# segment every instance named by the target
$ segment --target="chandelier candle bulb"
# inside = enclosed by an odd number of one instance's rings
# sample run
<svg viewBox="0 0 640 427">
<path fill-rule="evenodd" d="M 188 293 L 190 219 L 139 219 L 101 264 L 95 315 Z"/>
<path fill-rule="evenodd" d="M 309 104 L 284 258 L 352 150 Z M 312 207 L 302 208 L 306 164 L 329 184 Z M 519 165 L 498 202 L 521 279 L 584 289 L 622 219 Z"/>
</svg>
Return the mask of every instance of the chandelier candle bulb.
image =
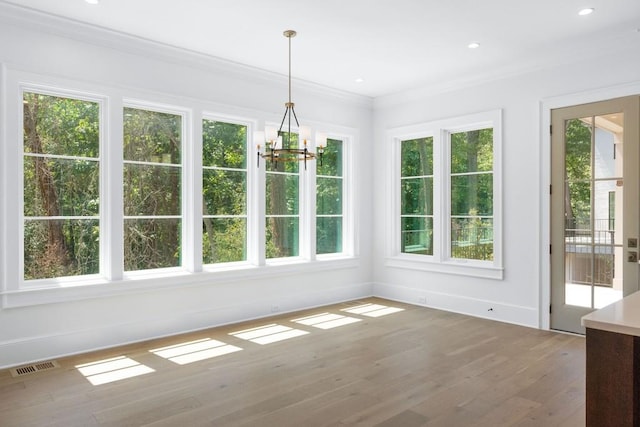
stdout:
<svg viewBox="0 0 640 427">
<path fill-rule="evenodd" d="M 265 132 L 263 131 L 254 131 L 253 134 L 253 141 L 260 147 L 261 144 L 264 144 L 265 140 Z"/>
<path fill-rule="evenodd" d="M 268 126 L 266 127 L 265 128 L 265 137 L 267 141 L 274 141 L 277 139 L 278 135 L 277 129 L 274 127 Z"/>
<path fill-rule="evenodd" d="M 309 126 L 300 126 L 299 133 L 299 138 L 306 143 L 306 141 L 311 139 L 311 130 Z"/>
</svg>

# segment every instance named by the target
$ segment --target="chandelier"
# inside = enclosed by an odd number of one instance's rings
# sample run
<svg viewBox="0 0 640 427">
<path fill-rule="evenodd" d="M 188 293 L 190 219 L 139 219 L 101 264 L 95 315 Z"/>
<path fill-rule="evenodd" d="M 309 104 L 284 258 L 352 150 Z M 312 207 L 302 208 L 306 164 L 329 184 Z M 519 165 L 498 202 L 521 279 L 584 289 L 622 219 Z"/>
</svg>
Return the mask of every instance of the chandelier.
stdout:
<svg viewBox="0 0 640 427">
<path fill-rule="evenodd" d="M 311 138 L 311 129 L 307 126 L 300 126 L 295 111 L 294 104 L 291 98 L 291 39 L 297 35 L 296 31 L 292 30 L 287 30 L 282 34 L 289 39 L 288 78 L 288 102 L 285 103 L 285 112 L 278 130 L 276 131 L 275 127 L 265 127 L 265 132 L 259 131 L 254 133 L 254 141 L 257 142 L 257 152 L 258 168 L 261 157 L 271 162 L 272 165 L 279 162 L 304 162 L 306 171 L 306 165 L 308 160 L 312 160 L 317 157 L 321 166 L 324 147 L 326 144 L 326 136 L 319 133 L 316 134 L 316 142 L 318 146 L 317 154 L 309 151 L 307 145 Z M 291 145 L 291 134 L 292 118 L 299 132 L 299 140 L 304 143 L 301 149 L 299 145 L 295 147 Z M 260 151 L 262 142 L 266 145 L 264 153 Z M 286 123 L 286 132 L 282 131 Z"/>
</svg>

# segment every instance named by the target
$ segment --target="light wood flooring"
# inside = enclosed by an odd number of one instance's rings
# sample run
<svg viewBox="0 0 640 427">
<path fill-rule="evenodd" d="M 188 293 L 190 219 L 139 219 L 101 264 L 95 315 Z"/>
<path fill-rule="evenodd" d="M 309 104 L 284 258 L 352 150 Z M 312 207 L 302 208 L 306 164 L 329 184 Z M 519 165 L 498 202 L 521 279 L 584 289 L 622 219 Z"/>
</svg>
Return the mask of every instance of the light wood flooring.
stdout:
<svg viewBox="0 0 640 427">
<path fill-rule="evenodd" d="M 378 299 L 366 299 L 92 353 L 57 360 L 60 367 L 13 378 L 8 370 L 0 371 L 0 426 L 268 426 L 450 426 L 584 426 L 585 346 L 584 338 L 512 325 Z M 370 317 L 384 312 L 345 312 L 366 303 L 404 309 L 382 316 Z M 273 324 L 280 325 L 264 331 L 271 334 L 261 338 L 258 329 L 241 337 L 231 333 Z M 91 384 L 110 380 L 109 375 L 125 375 L 140 371 L 149 373 L 96 385 Z M 244 339 L 265 340 L 305 333 L 279 342 L 261 343 Z M 180 365 L 181 357 L 201 358 L 222 355 Z M 331 315 L 303 320 L 304 324 L 292 320 L 324 313 Z M 104 364 L 89 364 L 113 358 L 120 358 Z M 328 328 L 346 321 L 355 322 Z"/>
</svg>

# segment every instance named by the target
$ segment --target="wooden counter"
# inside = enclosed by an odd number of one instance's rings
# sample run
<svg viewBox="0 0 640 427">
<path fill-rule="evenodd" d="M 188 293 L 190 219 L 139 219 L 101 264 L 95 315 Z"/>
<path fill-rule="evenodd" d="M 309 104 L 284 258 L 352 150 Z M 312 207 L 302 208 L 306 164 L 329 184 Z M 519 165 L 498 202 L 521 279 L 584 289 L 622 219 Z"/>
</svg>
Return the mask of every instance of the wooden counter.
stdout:
<svg viewBox="0 0 640 427">
<path fill-rule="evenodd" d="M 608 427 L 640 426 L 640 291 L 617 302 L 587 315 L 582 318 L 582 325 L 586 327 L 586 422 L 588 427 Z"/>
</svg>

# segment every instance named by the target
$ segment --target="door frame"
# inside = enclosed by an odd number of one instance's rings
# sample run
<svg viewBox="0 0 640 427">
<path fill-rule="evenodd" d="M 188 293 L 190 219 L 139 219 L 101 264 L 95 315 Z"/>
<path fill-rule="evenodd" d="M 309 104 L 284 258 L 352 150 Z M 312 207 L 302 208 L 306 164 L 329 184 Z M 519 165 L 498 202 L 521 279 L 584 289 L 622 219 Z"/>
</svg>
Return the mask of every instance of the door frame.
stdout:
<svg viewBox="0 0 640 427">
<path fill-rule="evenodd" d="M 540 103 L 540 173 L 539 204 L 540 208 L 539 237 L 539 285 L 539 329 L 550 330 L 551 284 L 551 258 L 550 254 L 551 236 L 551 222 L 550 218 L 551 204 L 550 190 L 551 180 L 551 110 L 561 108 L 635 95 L 640 95 L 640 82 L 617 86 L 543 99 Z"/>
</svg>

